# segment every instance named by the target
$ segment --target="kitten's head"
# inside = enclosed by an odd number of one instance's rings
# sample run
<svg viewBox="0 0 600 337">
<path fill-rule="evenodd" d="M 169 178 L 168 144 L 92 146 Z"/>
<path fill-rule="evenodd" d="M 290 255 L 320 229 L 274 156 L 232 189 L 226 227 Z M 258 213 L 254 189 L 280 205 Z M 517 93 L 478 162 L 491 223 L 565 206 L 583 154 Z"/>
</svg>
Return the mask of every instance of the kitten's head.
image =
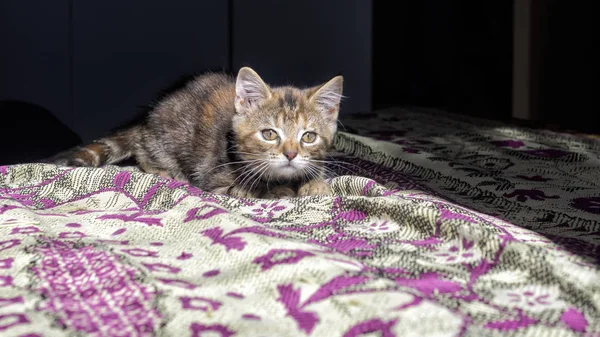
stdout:
<svg viewBox="0 0 600 337">
<path fill-rule="evenodd" d="M 233 120 L 233 130 L 236 136 L 236 145 L 240 156 L 255 175 L 253 179 L 261 177 L 268 180 L 293 179 L 311 176 L 318 172 L 332 143 L 337 127 L 337 119 L 342 96 L 343 80 L 341 75 L 320 86 L 304 89 L 293 87 L 269 87 L 251 68 L 245 67 L 239 71 L 236 81 L 236 95 L 235 104 L 236 114 Z"/>
</svg>

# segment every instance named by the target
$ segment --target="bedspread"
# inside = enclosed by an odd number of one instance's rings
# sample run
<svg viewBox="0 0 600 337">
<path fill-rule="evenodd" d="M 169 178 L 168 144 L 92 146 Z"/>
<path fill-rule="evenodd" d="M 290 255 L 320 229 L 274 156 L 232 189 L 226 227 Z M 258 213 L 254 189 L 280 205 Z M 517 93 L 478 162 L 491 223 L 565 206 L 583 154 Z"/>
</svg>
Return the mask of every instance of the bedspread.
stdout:
<svg viewBox="0 0 600 337">
<path fill-rule="evenodd" d="M 329 168 L 334 197 L 309 197 L 279 200 L 239 199 L 203 192 L 189 185 L 123 167 L 63 168 L 39 163 L 0 167 L 0 336 L 217 336 L 221 337 L 262 336 L 600 336 L 600 142 L 553 133 L 538 132 L 436 112 L 397 109 L 344 118 Z"/>
</svg>

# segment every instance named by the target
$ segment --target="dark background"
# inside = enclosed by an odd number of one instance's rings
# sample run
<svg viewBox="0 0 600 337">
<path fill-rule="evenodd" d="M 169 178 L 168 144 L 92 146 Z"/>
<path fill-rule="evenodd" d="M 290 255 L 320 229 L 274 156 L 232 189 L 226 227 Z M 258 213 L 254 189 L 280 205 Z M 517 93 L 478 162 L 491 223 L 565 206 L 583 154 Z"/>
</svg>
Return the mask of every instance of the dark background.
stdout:
<svg viewBox="0 0 600 337">
<path fill-rule="evenodd" d="M 457 1 L 423 0 L 419 1 L 402 1 L 398 3 L 379 1 L 374 3 L 374 61 L 373 105 L 375 109 L 401 104 L 434 107 L 454 112 L 492 118 L 509 118 L 511 113 L 512 50 L 512 16 L 513 10 L 512 1 Z"/>
<path fill-rule="evenodd" d="M 71 0 L 1 0 L 0 5 L 0 146 L 0 164 L 32 161 L 83 141 L 89 141 L 129 120 L 160 91 L 182 75 L 212 69 L 221 69 L 234 72 L 244 65 L 252 66 L 270 84 L 314 85 L 341 73 L 345 76 L 345 96 L 341 114 L 359 113 L 392 106 L 409 105 L 439 108 L 447 111 L 492 119 L 511 121 L 513 66 L 513 0 L 477 1 L 428 0 L 416 1 L 332 0 L 170 0 L 115 0 L 93 1 Z M 593 2 L 533 1 L 531 75 L 533 124 L 541 126 L 550 123 L 586 132 L 600 132 L 595 101 L 598 74 L 597 25 L 592 19 L 597 6 Z"/>
</svg>

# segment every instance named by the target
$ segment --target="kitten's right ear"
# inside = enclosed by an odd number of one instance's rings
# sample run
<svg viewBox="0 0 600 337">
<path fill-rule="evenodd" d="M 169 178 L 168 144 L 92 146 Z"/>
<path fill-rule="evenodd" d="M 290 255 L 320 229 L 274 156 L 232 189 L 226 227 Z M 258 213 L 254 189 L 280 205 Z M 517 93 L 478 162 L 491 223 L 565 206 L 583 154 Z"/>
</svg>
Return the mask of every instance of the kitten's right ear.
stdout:
<svg viewBox="0 0 600 337">
<path fill-rule="evenodd" d="M 343 78 L 341 75 L 335 77 L 328 82 L 318 88 L 314 93 L 309 91 L 311 95 L 310 100 L 316 105 L 318 109 L 336 123 L 338 115 L 340 103 L 343 96 L 342 94 L 343 88 Z"/>
<path fill-rule="evenodd" d="M 269 88 L 255 71 L 248 67 L 242 67 L 238 73 L 236 81 L 236 91 L 235 108 L 238 113 L 247 113 L 249 112 L 264 101 L 271 98 L 271 92 Z"/>
</svg>

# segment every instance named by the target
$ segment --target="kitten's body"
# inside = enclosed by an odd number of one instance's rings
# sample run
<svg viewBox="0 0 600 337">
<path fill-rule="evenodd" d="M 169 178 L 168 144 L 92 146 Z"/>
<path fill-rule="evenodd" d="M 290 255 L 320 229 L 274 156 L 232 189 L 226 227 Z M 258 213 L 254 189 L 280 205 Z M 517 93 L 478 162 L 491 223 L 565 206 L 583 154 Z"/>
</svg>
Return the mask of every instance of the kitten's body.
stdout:
<svg viewBox="0 0 600 337">
<path fill-rule="evenodd" d="M 253 70 L 243 67 L 236 78 L 220 73 L 211 73 L 195 77 L 183 87 L 169 94 L 157 103 L 142 122 L 85 146 L 56 156 L 50 160 L 57 164 L 73 166 L 99 166 L 116 163 L 133 156 L 144 171 L 187 181 L 203 190 L 243 197 L 274 197 L 317 194 L 330 194 L 329 189 L 322 179 L 320 165 L 333 141 L 342 89 L 342 78 L 338 76 L 323 86 L 306 89 L 291 87 L 269 88 Z M 315 140 L 309 143 L 304 141 L 313 139 L 308 133 L 315 134 Z M 269 139 L 275 134 L 277 139 Z"/>
</svg>

